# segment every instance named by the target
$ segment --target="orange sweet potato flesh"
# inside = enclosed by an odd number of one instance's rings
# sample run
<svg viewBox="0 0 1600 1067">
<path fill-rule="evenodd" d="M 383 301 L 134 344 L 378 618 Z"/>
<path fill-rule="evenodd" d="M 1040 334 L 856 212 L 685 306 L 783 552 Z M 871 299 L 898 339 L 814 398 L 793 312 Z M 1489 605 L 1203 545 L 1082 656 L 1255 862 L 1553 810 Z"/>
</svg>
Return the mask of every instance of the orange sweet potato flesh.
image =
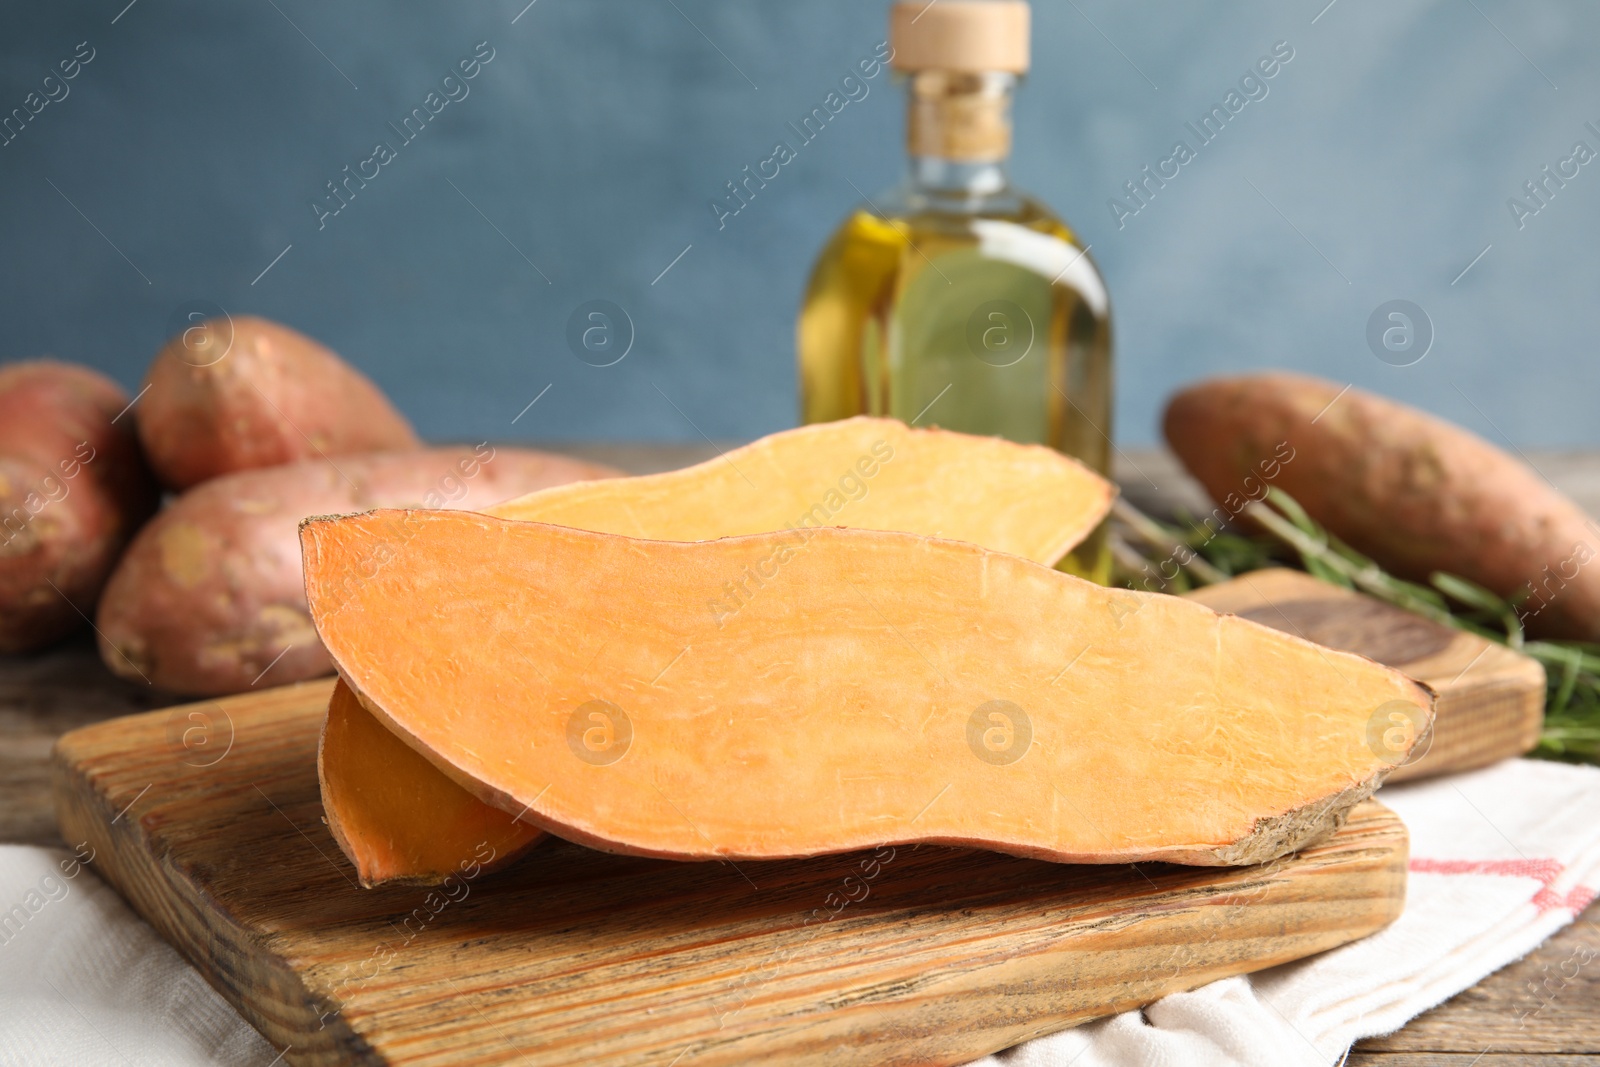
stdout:
<svg viewBox="0 0 1600 1067">
<path fill-rule="evenodd" d="M 649 541 L 466 512 L 378 512 L 302 523 L 302 549 L 312 617 L 344 680 L 396 735 L 474 795 L 568 840 L 621 853 L 686 860 L 798 857 L 909 841 L 970 846 L 1065 862 L 1168 861 L 1203 865 L 1257 863 L 1320 839 L 1431 729 L 1432 694 L 1393 670 L 1173 597 L 1102 588 L 1013 555 L 910 534 L 830 528 L 689 543 Z M 772 560 L 764 585 L 729 619 L 706 609 L 731 575 Z M 360 570 L 400 524 L 411 533 L 406 551 L 367 578 Z"/>
<path fill-rule="evenodd" d="M 1236 514 L 1247 498 L 1260 496 L 1268 485 L 1280 486 L 1331 532 L 1397 575 L 1425 582 L 1435 570 L 1460 575 L 1507 597 L 1523 597 L 1520 615 L 1530 632 L 1551 636 L 1600 641 L 1600 525 L 1524 463 L 1465 429 L 1392 400 L 1321 379 L 1280 372 L 1210 379 L 1184 389 L 1170 401 L 1164 417 L 1165 436 L 1174 451 L 1227 514 Z"/>
<path fill-rule="evenodd" d="M 434 768 L 363 708 L 342 680 L 335 686 L 320 744 L 319 774 L 325 806 L 341 816 L 329 819 L 330 829 L 346 854 L 362 856 L 360 872 L 364 885 L 398 882 L 437 883 L 477 857 L 493 856 L 486 868 L 491 869 L 518 857 L 529 843 L 544 835 L 537 827 L 517 821 L 514 815 L 484 804 Z M 331 747 L 358 757 L 339 761 L 337 775 L 325 775 L 321 752 Z M 411 824 L 395 824 L 389 815 L 405 812 L 425 821 L 427 833 L 415 833 Z"/>
<path fill-rule="evenodd" d="M 543 491 L 503 503 L 490 511 L 497 516 L 652 539 L 691 541 L 802 527 L 837 526 L 910 532 L 976 543 L 1052 565 L 1087 536 L 1108 513 L 1116 488 L 1082 464 L 1048 448 L 933 429 L 912 429 L 897 420 L 862 417 L 776 433 L 699 465 L 667 473 Z"/>
<path fill-rule="evenodd" d="M 1079 463 L 1049 449 L 936 430 L 913 430 L 898 421 L 863 417 L 778 433 L 694 467 L 661 474 L 544 489 L 484 510 L 492 515 L 677 541 L 710 539 L 744 533 L 834 524 L 944 535 L 1054 563 L 1099 523 L 1108 510 L 1115 488 Z M 382 728 L 375 724 L 324 739 L 319 758 L 327 821 L 365 883 L 438 880 L 454 869 L 455 859 L 471 856 L 479 838 L 456 832 L 451 817 L 437 818 L 431 796 L 455 787 L 444 774 L 405 747 L 372 757 L 358 740 Z M 713 617 L 733 618 L 764 581 L 759 564 L 753 572 L 730 574 L 704 607 Z M 329 787 L 348 777 L 368 776 L 377 760 L 392 779 L 412 783 L 414 790 L 382 795 Z M 407 857 L 432 857 L 408 868 Z M 348 708 L 343 713 L 352 720 L 364 713 Z"/>
</svg>

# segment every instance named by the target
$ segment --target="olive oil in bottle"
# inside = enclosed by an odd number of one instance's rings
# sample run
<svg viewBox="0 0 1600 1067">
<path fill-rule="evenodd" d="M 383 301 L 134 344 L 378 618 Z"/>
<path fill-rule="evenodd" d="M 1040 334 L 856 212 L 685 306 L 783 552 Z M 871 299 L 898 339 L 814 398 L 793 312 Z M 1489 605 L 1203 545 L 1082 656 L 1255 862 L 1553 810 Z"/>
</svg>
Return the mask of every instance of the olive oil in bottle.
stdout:
<svg viewBox="0 0 1600 1067">
<path fill-rule="evenodd" d="M 1028 66 L 1029 7 L 1023 0 L 904 0 L 893 7 L 891 23 L 892 64 L 908 86 L 909 175 L 898 188 L 860 205 L 830 240 L 813 269 L 797 328 L 802 418 L 807 423 L 871 414 L 1054 447 L 1108 474 L 1111 446 L 1111 328 L 1108 296 L 1097 269 L 1070 229 L 1044 205 L 1011 187 L 1007 175 L 1013 89 Z M 1063 562 L 1062 568 L 1103 583 L 1111 573 L 1104 527 Z"/>
</svg>

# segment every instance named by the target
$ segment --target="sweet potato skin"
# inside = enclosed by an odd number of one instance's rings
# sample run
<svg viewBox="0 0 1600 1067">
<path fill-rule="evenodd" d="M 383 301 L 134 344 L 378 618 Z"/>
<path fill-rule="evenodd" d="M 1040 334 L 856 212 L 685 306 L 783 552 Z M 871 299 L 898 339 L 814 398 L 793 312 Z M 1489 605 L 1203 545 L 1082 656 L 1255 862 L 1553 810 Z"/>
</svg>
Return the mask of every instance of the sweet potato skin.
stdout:
<svg viewBox="0 0 1600 1067">
<path fill-rule="evenodd" d="M 535 489 L 617 473 L 608 468 L 552 454 L 480 445 L 309 461 L 215 478 L 181 496 L 142 530 L 115 571 L 101 601 L 97 622 L 101 656 L 113 672 L 185 695 L 222 695 L 261 685 L 285 684 L 332 673 L 332 665 L 308 618 L 296 526 L 307 515 L 356 512 L 406 501 L 430 507 L 473 509 Z"/>
<path fill-rule="evenodd" d="M 283 325 L 249 315 L 197 323 L 167 341 L 148 371 L 138 411 L 138 432 L 153 469 L 164 486 L 179 492 L 217 475 L 345 454 L 413 448 L 421 445 L 411 426 L 371 381 L 323 345 Z"/>
<path fill-rule="evenodd" d="M 1284 489 L 1331 532 L 1400 577 L 1425 581 L 1434 570 L 1458 574 L 1506 597 L 1525 593 L 1524 623 L 1533 634 L 1600 640 L 1600 567 L 1587 565 L 1600 553 L 1600 527 L 1576 505 L 1521 462 L 1460 427 L 1391 400 L 1330 382 L 1286 372 L 1210 379 L 1179 392 L 1167 406 L 1163 427 L 1167 442 L 1198 481 L 1231 513 L 1244 498 L 1260 497 L 1269 483 Z"/>
<path fill-rule="evenodd" d="M 117 384 L 89 368 L 41 359 L 0 368 L 0 653 L 26 652 L 42 647 L 84 624 L 124 546 L 157 505 L 158 491 L 141 455 L 131 419 L 114 421 L 130 400 Z"/>
</svg>

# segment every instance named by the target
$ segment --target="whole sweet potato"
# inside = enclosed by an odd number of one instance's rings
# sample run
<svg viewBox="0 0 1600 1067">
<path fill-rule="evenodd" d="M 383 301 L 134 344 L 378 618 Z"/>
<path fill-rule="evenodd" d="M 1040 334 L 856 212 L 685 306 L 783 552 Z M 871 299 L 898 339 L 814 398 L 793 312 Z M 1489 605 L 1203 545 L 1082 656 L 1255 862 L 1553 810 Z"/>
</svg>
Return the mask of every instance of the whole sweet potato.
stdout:
<svg viewBox="0 0 1600 1067">
<path fill-rule="evenodd" d="M 101 656 L 113 672 L 183 694 L 216 695 L 287 683 L 330 673 L 333 667 L 308 618 L 297 530 L 300 519 L 313 515 L 356 512 L 381 507 L 475 508 L 546 487 L 617 473 L 605 467 L 553 454 L 482 445 L 316 460 L 215 478 L 185 493 L 145 527 L 124 556 L 101 599 L 98 618 Z M 404 552 L 404 532 L 395 538 L 394 551 Z"/>
<path fill-rule="evenodd" d="M 280 324 L 249 316 L 227 316 L 196 323 L 171 338 L 157 354 L 146 376 L 146 390 L 137 409 L 138 431 L 153 470 L 167 488 L 182 491 L 214 476 L 308 459 L 419 447 L 420 443 L 410 425 L 371 381 L 318 342 Z"/>
<path fill-rule="evenodd" d="M 46 645 L 85 623 L 123 547 L 158 503 L 158 491 L 142 459 L 131 418 L 114 422 L 130 400 L 118 385 L 89 368 L 42 359 L 0 367 L 0 652 L 28 651 Z"/>
<path fill-rule="evenodd" d="M 1523 596 L 1521 615 L 1531 633 L 1600 641 L 1600 567 L 1586 566 L 1600 554 L 1600 526 L 1525 464 L 1460 427 L 1391 400 L 1315 378 L 1284 372 L 1207 380 L 1182 391 L 1169 402 L 1164 419 L 1164 436 L 1187 468 L 1219 503 L 1236 513 L 1233 501 L 1260 496 L 1273 483 L 1294 497 L 1318 523 L 1394 574 L 1423 582 L 1436 570 L 1470 579 L 1505 597 Z"/>
</svg>

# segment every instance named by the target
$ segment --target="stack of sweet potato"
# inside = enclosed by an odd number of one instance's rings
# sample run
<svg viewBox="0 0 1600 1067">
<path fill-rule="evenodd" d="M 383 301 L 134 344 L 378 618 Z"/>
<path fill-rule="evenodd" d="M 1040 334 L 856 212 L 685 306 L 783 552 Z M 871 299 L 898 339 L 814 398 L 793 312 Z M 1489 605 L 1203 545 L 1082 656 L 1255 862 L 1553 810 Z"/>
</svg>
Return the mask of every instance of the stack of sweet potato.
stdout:
<svg viewBox="0 0 1600 1067">
<path fill-rule="evenodd" d="M 475 513 L 407 509 L 308 519 L 300 527 L 307 594 L 314 623 L 339 672 L 318 758 L 327 823 L 364 882 L 439 881 L 489 856 L 506 863 L 548 834 L 611 851 L 677 859 L 778 859 L 909 841 L 969 845 L 1062 862 L 1259 863 L 1321 839 L 1429 732 L 1433 694 L 1393 670 L 1173 596 L 1102 587 L 1051 567 L 1105 519 L 1114 489 L 1096 474 L 1050 449 L 861 417 L 777 434 L 682 472 L 554 487 Z"/>
<path fill-rule="evenodd" d="M 303 516 L 384 506 L 473 507 L 572 479 L 609 476 L 610 469 L 546 453 L 492 446 L 424 448 L 409 424 L 373 383 L 322 345 L 284 326 L 258 318 L 232 317 L 197 322 L 167 342 L 156 356 L 136 400 L 91 368 L 44 359 L 0 367 L 0 653 L 39 650 L 93 620 L 106 666 L 120 675 L 181 694 L 217 695 L 315 677 L 332 670 L 306 614 L 295 529 Z M 157 515 L 163 489 L 176 497 Z"/>
</svg>

